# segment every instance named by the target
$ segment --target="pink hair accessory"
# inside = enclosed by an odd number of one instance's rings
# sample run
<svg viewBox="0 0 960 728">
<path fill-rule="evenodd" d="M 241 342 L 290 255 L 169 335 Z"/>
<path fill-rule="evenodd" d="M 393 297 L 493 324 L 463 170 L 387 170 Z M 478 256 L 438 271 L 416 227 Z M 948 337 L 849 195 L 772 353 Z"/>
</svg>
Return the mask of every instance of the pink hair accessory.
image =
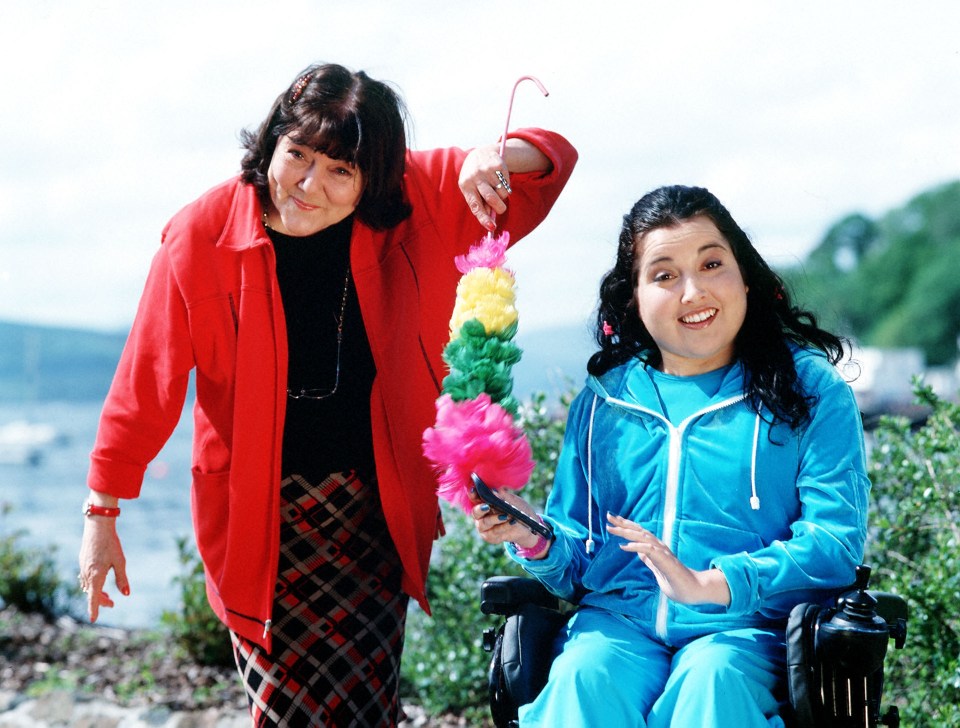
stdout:
<svg viewBox="0 0 960 728">
<path fill-rule="evenodd" d="M 603 335 L 609 337 L 614 335 L 614 331 L 611 325 L 605 320 L 603 322 L 602 329 Z"/>
</svg>

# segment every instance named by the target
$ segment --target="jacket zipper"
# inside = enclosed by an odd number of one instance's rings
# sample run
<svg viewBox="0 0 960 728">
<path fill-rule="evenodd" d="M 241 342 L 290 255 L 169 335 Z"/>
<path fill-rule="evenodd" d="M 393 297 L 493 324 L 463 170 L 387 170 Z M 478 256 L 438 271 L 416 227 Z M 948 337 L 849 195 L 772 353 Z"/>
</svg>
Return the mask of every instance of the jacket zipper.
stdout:
<svg viewBox="0 0 960 728">
<path fill-rule="evenodd" d="M 262 635 L 263 639 L 266 639 L 272 626 L 272 621 L 269 617 L 265 622 L 261 622 L 260 619 L 232 609 L 226 608 L 227 613 L 237 616 L 243 619 L 262 624 L 264 628 Z"/>
<path fill-rule="evenodd" d="M 669 448 L 666 490 L 664 502 L 662 534 L 659 538 L 673 550 L 673 533 L 676 516 L 680 466 L 682 438 L 688 419 L 678 428 L 667 422 L 670 437 Z M 667 637 L 667 619 L 669 600 L 662 590 L 659 595 L 655 628 L 656 633 L 660 639 L 665 641 Z"/>
<path fill-rule="evenodd" d="M 238 316 L 236 307 L 233 295 L 230 292 L 228 295 L 229 305 L 235 331 L 235 335 L 238 333 Z"/>
<path fill-rule="evenodd" d="M 673 552 L 674 548 L 673 540 L 677 509 L 677 500 L 679 485 L 683 435 L 688 425 L 697 418 L 740 402 L 746 399 L 746 395 L 739 395 L 703 409 L 688 416 L 676 427 L 659 413 L 644 407 L 618 399 L 610 398 L 607 402 L 636 411 L 647 413 L 664 422 L 669 432 L 669 447 L 666 488 L 663 509 L 663 525 L 660 538 Z M 667 642 L 667 620 L 669 609 L 669 598 L 661 591 L 659 595 L 655 624 L 655 632 L 660 640 Z"/>
</svg>

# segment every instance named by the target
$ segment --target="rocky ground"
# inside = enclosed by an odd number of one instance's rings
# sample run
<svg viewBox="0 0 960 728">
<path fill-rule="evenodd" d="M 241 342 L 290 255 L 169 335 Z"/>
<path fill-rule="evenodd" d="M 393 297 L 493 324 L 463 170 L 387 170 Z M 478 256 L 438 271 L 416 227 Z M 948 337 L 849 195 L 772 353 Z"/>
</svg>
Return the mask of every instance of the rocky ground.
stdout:
<svg viewBox="0 0 960 728">
<path fill-rule="evenodd" d="M 38 615 L 25 615 L 8 608 L 0 610 L 0 728 L 71 726 L 91 728 L 250 728 L 246 701 L 234 668 L 201 666 L 180 655 L 178 650 L 151 633 L 90 626 L 65 617 L 51 623 Z M 455 716 L 429 718 L 417 705 L 405 704 L 406 719 L 401 727 L 450 728 L 468 724 Z"/>
</svg>

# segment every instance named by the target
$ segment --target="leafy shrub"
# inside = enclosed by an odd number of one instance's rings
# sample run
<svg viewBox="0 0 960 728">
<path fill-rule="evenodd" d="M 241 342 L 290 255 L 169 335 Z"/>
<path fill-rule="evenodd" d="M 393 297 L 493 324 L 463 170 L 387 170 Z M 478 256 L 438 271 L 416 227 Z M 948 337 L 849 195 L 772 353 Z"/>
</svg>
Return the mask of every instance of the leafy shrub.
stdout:
<svg viewBox="0 0 960 728">
<path fill-rule="evenodd" d="M 20 530 L 7 534 L 0 532 L 0 602 L 26 613 L 39 613 L 50 620 L 66 611 L 69 600 L 66 594 L 66 586 L 58 576 L 54 556 L 56 547 L 50 546 L 43 548 L 24 546 L 21 541 L 27 532 Z M 0 518 L 5 518 L 12 508 L 9 504 L 3 502 L 0 506 Z"/>
<path fill-rule="evenodd" d="M 494 574 L 520 573 L 501 549 L 489 546 L 477 538 L 471 517 L 442 504 L 447 533 L 435 551 L 428 589 L 433 617 L 428 617 L 415 604 L 408 612 L 405 650 L 401 669 L 404 688 L 433 716 L 449 711 L 466 714 L 474 724 L 486 702 L 486 672 L 490 657 L 480 647 L 482 631 L 497 624 L 494 617 L 482 615 L 479 610 L 479 589 L 483 579 Z"/>
<path fill-rule="evenodd" d="M 207 600 L 203 565 L 198 555 L 186 538 L 177 538 L 177 545 L 180 563 L 183 569 L 182 573 L 173 580 L 181 590 L 181 604 L 179 612 L 163 611 L 161 621 L 171 632 L 177 644 L 200 665 L 233 665 L 234 661 L 230 637 L 226 628 L 215 615 Z"/>
<path fill-rule="evenodd" d="M 918 728 L 960 725 L 960 576 L 960 406 L 938 398 L 930 388 L 915 380 L 915 393 L 919 402 L 931 410 L 924 425 L 914 428 L 907 419 L 887 417 L 881 421 L 871 459 L 871 475 L 874 486 L 870 517 L 871 531 L 866 561 L 874 567 L 873 586 L 903 595 L 910 607 L 906 648 L 888 652 L 885 701 L 893 700 L 900 708 L 904 724 Z"/>
<path fill-rule="evenodd" d="M 433 617 L 428 617 L 415 606 L 409 612 L 402 675 L 405 686 L 431 715 L 449 711 L 460 713 L 477 722 L 487 709 L 486 674 L 490 658 L 480 647 L 482 630 L 496 625 L 498 617 L 482 615 L 479 609 L 479 587 L 487 577 L 500 574 L 521 574 L 522 570 L 498 547 L 488 545 L 476 535 L 472 517 L 441 503 L 448 534 L 435 547 L 428 588 Z M 522 495 L 541 510 L 555 472 L 556 462 L 564 432 L 569 396 L 561 397 L 557 407 L 549 407 L 542 392 L 521 408 L 521 421 L 530 443 L 537 466 Z"/>
</svg>

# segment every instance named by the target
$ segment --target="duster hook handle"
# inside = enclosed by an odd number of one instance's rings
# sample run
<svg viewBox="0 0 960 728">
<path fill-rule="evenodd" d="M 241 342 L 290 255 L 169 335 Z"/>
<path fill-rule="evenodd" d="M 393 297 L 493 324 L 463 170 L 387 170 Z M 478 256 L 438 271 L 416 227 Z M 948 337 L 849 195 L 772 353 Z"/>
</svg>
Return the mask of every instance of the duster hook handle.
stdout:
<svg viewBox="0 0 960 728">
<path fill-rule="evenodd" d="M 517 87 L 524 81 L 528 80 L 536 84 L 543 96 L 550 96 L 548 91 L 538 78 L 530 75 L 525 75 L 518 78 L 514 84 L 511 92 L 503 135 L 502 134 L 499 152 L 502 159 L 504 155 L 508 133 L 510 126 L 510 120 Z M 491 211 L 490 218 L 496 223 L 496 214 Z M 488 238 L 493 238 L 493 233 L 491 230 L 488 234 Z"/>
<path fill-rule="evenodd" d="M 505 152 L 506 140 L 510 125 L 510 119 L 517 87 L 525 80 L 531 81 L 537 85 L 544 97 L 549 96 L 549 93 L 542 83 L 534 76 L 526 75 L 518 78 L 513 87 L 510 98 L 504 131 L 501 139 L 500 152 L 501 158 Z"/>
</svg>

